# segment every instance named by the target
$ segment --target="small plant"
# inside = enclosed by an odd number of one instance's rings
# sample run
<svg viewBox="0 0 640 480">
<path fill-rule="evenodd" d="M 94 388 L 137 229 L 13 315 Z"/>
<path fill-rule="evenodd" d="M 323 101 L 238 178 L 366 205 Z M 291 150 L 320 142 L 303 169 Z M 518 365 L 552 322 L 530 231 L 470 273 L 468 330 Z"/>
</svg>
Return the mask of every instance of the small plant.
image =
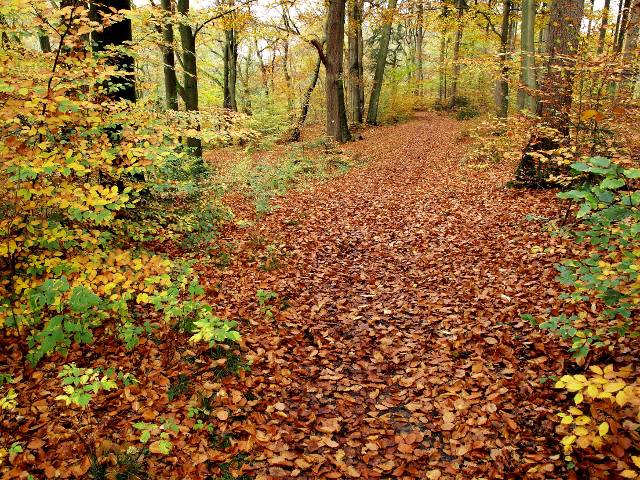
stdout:
<svg viewBox="0 0 640 480">
<path fill-rule="evenodd" d="M 55 400 L 64 401 L 66 405 L 74 404 L 83 408 L 87 407 L 94 395 L 102 391 L 109 391 L 114 389 L 118 386 L 107 374 L 101 374 L 100 370 L 91 368 L 78 368 L 74 362 L 63 366 L 57 378 L 62 378 L 63 389 L 65 393 L 56 397 Z"/>
<path fill-rule="evenodd" d="M 176 398 L 188 392 L 189 388 L 190 381 L 188 376 L 183 374 L 179 374 L 177 378 L 173 381 L 171 383 L 168 389 L 167 393 L 169 401 L 172 401 Z"/>
<path fill-rule="evenodd" d="M 273 309 L 274 307 L 272 301 L 278 298 L 278 294 L 270 290 L 259 289 L 256 293 L 256 298 L 257 298 L 261 314 L 268 318 L 273 318 Z"/>
<path fill-rule="evenodd" d="M 140 432 L 139 439 L 144 445 L 153 438 L 158 438 L 149 444 L 149 451 L 152 453 L 167 455 L 171 452 L 173 445 L 170 439 L 170 435 L 179 432 L 179 427 L 170 419 L 168 420 L 161 420 L 161 424 L 155 424 L 143 422 L 137 422 L 133 424 L 133 427 Z"/>
</svg>

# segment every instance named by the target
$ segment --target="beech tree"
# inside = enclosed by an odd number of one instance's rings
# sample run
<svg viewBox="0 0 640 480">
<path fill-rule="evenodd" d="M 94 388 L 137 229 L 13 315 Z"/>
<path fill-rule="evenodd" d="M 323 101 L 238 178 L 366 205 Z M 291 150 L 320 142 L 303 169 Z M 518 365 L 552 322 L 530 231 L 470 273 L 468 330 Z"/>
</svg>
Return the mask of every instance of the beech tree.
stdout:
<svg viewBox="0 0 640 480">
<path fill-rule="evenodd" d="M 345 103 L 343 73 L 344 31 L 346 0 L 330 0 L 327 13 L 326 33 L 327 37 L 325 61 L 326 79 L 326 107 L 327 115 L 326 130 L 327 136 L 332 138 L 339 142 L 349 141 L 351 137 L 348 127 Z"/>
</svg>

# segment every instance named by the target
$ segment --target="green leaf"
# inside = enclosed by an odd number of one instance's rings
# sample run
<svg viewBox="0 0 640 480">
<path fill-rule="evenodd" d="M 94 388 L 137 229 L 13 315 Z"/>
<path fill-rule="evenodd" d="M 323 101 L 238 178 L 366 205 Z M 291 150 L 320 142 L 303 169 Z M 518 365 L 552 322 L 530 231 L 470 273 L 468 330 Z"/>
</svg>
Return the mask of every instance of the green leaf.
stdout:
<svg viewBox="0 0 640 480">
<path fill-rule="evenodd" d="M 593 165 L 597 167 L 608 168 L 611 164 L 611 160 L 607 158 L 603 157 L 590 157 L 589 162 Z"/>
<path fill-rule="evenodd" d="M 579 210 L 576 215 L 577 218 L 582 218 L 591 211 L 591 207 L 588 203 L 584 203 Z"/>
<path fill-rule="evenodd" d="M 96 306 L 100 304 L 100 298 L 85 286 L 79 285 L 73 289 L 69 302 L 71 308 L 73 312 L 83 313 Z"/>
<path fill-rule="evenodd" d="M 623 172 L 624 176 L 630 179 L 635 179 L 640 178 L 640 168 L 632 168 L 628 169 L 625 169 Z"/>
<path fill-rule="evenodd" d="M 620 188 L 625 185 L 625 181 L 621 179 L 608 177 L 603 180 L 600 185 L 600 188 L 605 189 L 611 190 L 615 190 Z"/>
<path fill-rule="evenodd" d="M 587 164 L 583 162 L 576 162 L 571 165 L 571 168 L 579 172 L 586 172 L 589 170 L 590 166 Z"/>
</svg>

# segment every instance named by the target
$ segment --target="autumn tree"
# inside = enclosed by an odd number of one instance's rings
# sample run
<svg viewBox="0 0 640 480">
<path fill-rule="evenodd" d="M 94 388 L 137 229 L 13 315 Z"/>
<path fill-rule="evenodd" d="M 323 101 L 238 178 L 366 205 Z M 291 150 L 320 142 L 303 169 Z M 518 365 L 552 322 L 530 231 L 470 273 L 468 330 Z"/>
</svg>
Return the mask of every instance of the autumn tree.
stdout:
<svg viewBox="0 0 640 480">
<path fill-rule="evenodd" d="M 372 125 L 377 124 L 379 104 L 387 58 L 388 53 L 395 8 L 398 0 L 389 0 L 388 6 L 383 19 L 383 24 L 376 58 L 374 78 L 369 101 L 367 116 L 367 123 Z"/>
</svg>

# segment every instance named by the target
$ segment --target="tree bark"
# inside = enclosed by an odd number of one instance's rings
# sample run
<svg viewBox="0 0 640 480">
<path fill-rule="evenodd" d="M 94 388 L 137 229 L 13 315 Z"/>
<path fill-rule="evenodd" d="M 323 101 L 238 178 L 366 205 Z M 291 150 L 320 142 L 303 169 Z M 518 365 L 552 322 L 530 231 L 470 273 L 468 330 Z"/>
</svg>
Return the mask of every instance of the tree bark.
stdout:
<svg viewBox="0 0 640 480">
<path fill-rule="evenodd" d="M 359 124 L 363 122 L 363 114 L 364 100 L 361 96 L 363 84 L 362 71 L 363 73 L 362 28 L 363 0 L 349 0 L 348 45 L 349 69 L 349 118 L 353 123 Z"/>
<path fill-rule="evenodd" d="M 305 122 L 308 115 L 309 108 L 311 97 L 319 79 L 319 74 L 322 61 L 320 55 L 316 61 L 313 73 L 308 86 L 303 96 L 299 118 L 293 129 L 290 137 L 291 141 L 298 142 L 301 138 L 301 130 Z"/>
<path fill-rule="evenodd" d="M 163 43 L 162 48 L 163 69 L 165 92 L 165 103 L 167 109 L 177 111 L 178 109 L 178 92 L 177 79 L 175 67 L 174 40 L 174 34 L 172 21 L 170 19 L 172 12 L 171 0 L 161 0 L 161 6 L 165 15 L 163 19 L 162 30 Z"/>
<path fill-rule="evenodd" d="M 602 12 L 602 16 L 601 25 L 599 31 L 599 37 L 597 51 L 598 54 L 602 54 L 604 50 L 606 35 L 607 27 L 609 20 L 610 0 L 605 0 L 604 7 Z"/>
<path fill-rule="evenodd" d="M 524 89 L 519 91 L 519 108 L 526 109 L 533 113 L 537 111 L 536 98 L 533 92 L 537 86 L 536 79 L 534 34 L 535 36 L 535 0 L 522 0 L 522 7 L 521 44 L 521 83 Z"/>
<path fill-rule="evenodd" d="M 327 136 L 332 138 L 339 142 L 344 142 L 352 139 L 348 128 L 344 95 L 343 72 L 344 33 L 345 13 L 345 0 L 329 0 L 326 33 L 327 37 L 326 60 L 326 101 L 327 119 L 326 130 Z"/>
<path fill-rule="evenodd" d="M 520 185 L 542 187 L 554 185 L 548 178 L 559 171 L 559 166 L 550 159 L 542 161 L 540 152 L 552 151 L 560 147 L 569 135 L 570 120 L 569 113 L 571 106 L 575 60 L 579 44 L 579 37 L 584 5 L 582 0 L 554 0 L 549 25 L 547 72 L 542 82 L 543 101 L 538 104 L 538 113 L 543 123 L 558 133 L 534 133 L 524 151 L 523 156 L 516 171 L 516 182 Z"/>
<path fill-rule="evenodd" d="M 132 56 L 124 54 L 113 55 L 112 61 L 123 75 L 113 77 L 109 80 L 110 86 L 109 96 L 114 99 L 136 102 L 136 93 L 134 75 L 134 60 Z M 120 46 L 126 45 L 132 41 L 132 29 L 131 20 L 126 19 L 106 25 L 101 31 L 95 31 L 90 35 L 94 51 L 105 51 L 109 45 Z M 120 10 L 131 10 L 130 0 L 108 0 L 101 3 L 91 3 L 90 8 L 91 18 L 102 23 L 102 17 L 114 13 L 111 9 Z"/>
<path fill-rule="evenodd" d="M 503 8 L 501 29 L 499 62 L 500 64 L 500 77 L 497 82 L 496 108 L 498 117 L 503 118 L 507 118 L 509 103 L 509 86 L 508 79 L 509 69 L 507 63 L 507 59 L 509 44 L 509 33 L 511 6 L 511 0 L 503 0 Z"/>
<path fill-rule="evenodd" d="M 423 55 L 424 33 L 424 3 L 420 0 L 417 6 L 417 14 L 416 21 L 417 25 L 416 38 L 416 59 L 417 87 L 416 92 L 418 96 L 422 96 L 423 94 L 424 71 L 423 70 Z"/>
<path fill-rule="evenodd" d="M 619 53 L 622 51 L 625 39 L 628 19 L 631 2 L 631 0 L 624 0 L 624 5 L 622 10 L 619 24 L 618 33 L 614 47 L 614 52 Z"/>
<path fill-rule="evenodd" d="M 234 27 L 230 27 L 225 30 L 225 35 L 224 66 L 223 107 L 237 112 L 236 86 L 237 82 L 237 57 L 238 55 L 236 33 Z"/>
<path fill-rule="evenodd" d="M 179 24 L 180 35 L 183 54 L 183 67 L 184 73 L 183 84 L 185 109 L 189 112 L 198 112 L 198 91 L 197 60 L 196 53 L 195 36 L 190 25 L 184 21 Z M 200 138 L 187 137 L 187 146 L 195 157 L 202 159 L 202 146 Z M 186 16 L 189 12 L 189 0 L 178 0 L 178 12 Z M 199 130 L 199 124 L 195 128 Z"/>
<path fill-rule="evenodd" d="M 396 8 L 397 0 L 389 0 L 388 7 L 389 17 L 385 22 L 382 31 L 379 47 L 376 58 L 376 66 L 367 115 L 367 123 L 371 125 L 377 124 L 377 120 L 380 96 L 384 77 L 384 72 L 387 61 L 387 57 L 393 20 L 393 12 Z"/>
<path fill-rule="evenodd" d="M 460 53 L 460 49 L 463 33 L 463 27 L 462 18 L 464 11 L 464 7 L 463 0 L 457 0 L 457 25 L 453 50 L 453 66 L 451 92 L 451 97 L 454 102 L 458 92 L 458 84 L 460 72 L 460 66 L 459 61 Z"/>
<path fill-rule="evenodd" d="M 46 53 L 51 52 L 51 48 L 50 39 L 48 35 L 39 35 L 38 40 L 39 38 L 39 47 L 40 45 L 41 52 Z"/>
<path fill-rule="evenodd" d="M 442 32 L 441 37 L 440 45 L 439 66 L 439 100 L 440 104 L 443 104 L 447 97 L 446 72 L 446 55 L 447 37 L 446 32 Z"/>
</svg>

